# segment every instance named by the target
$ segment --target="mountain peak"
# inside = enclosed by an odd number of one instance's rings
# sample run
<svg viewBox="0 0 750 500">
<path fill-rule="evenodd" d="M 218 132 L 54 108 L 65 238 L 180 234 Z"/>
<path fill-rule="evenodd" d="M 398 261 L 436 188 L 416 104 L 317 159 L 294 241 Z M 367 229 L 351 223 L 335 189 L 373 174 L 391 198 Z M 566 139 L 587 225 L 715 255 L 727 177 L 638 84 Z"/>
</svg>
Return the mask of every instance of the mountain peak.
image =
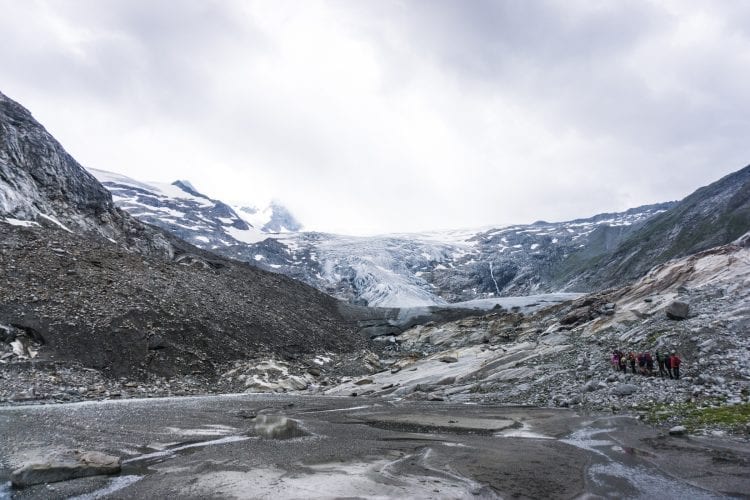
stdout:
<svg viewBox="0 0 750 500">
<path fill-rule="evenodd" d="M 177 187 L 190 194 L 197 197 L 208 198 L 207 196 L 201 193 L 187 180 L 177 180 L 172 183 L 172 185 Z"/>
<path fill-rule="evenodd" d="M 239 215 L 251 225 L 268 233 L 277 233 L 298 232 L 302 230 L 303 226 L 285 206 L 279 200 L 272 200 L 266 208 L 261 209 L 253 205 L 239 205 L 233 206 Z"/>
</svg>

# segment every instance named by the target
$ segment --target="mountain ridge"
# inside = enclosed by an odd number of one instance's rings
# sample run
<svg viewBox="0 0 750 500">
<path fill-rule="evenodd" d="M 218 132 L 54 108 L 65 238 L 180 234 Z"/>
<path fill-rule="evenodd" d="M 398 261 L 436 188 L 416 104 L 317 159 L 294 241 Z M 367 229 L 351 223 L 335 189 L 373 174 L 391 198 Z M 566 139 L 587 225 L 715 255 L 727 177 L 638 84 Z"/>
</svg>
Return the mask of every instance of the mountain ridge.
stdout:
<svg viewBox="0 0 750 500">
<path fill-rule="evenodd" d="M 750 165 L 743 168 L 699 189 L 678 202 L 668 211 L 645 222 L 641 228 L 624 239 L 612 253 L 597 256 L 574 267 L 571 273 L 576 273 L 590 286 L 605 287 L 619 285 L 638 278 L 654 266 L 662 264 L 672 259 L 683 257 L 717 246 L 729 244 L 750 230 Z"/>
<path fill-rule="evenodd" d="M 300 280 L 327 293 L 355 304 L 388 307 L 403 307 L 435 305 L 508 295 L 552 292 L 553 277 L 543 273 L 571 253 L 580 252 L 580 244 L 605 245 L 605 251 L 645 219 L 672 206 L 672 202 L 637 207 L 624 212 L 599 214 L 590 218 L 556 223 L 541 221 L 526 225 L 509 225 L 472 231 L 466 230 L 356 237 L 316 232 L 269 232 L 228 228 L 233 220 L 243 219 L 242 207 L 218 217 L 203 207 L 173 199 L 138 195 L 139 188 L 150 185 L 115 174 L 103 175 L 92 170 L 113 193 L 117 205 L 144 221 L 164 228 L 200 247 Z M 228 205 L 201 194 L 203 199 L 230 209 Z M 594 231 L 601 226 L 610 228 L 605 236 Z M 159 187 L 151 183 L 152 194 Z"/>
<path fill-rule="evenodd" d="M 303 283 L 200 249 L 156 227 L 145 224 L 116 207 L 109 192 L 75 161 L 26 109 L 0 93 L 0 241 L 0 354 L 2 361 L 32 359 L 35 364 L 79 363 L 111 375 L 141 378 L 156 374 L 167 377 L 197 373 L 206 378 L 214 377 L 222 365 L 262 353 L 302 358 L 325 352 L 349 352 L 362 348 L 364 341 L 339 312 L 336 300 Z M 191 202 L 223 210 L 195 193 Z M 240 218 L 227 224 L 248 227 Z M 185 184 L 171 188 L 184 191 Z"/>
</svg>

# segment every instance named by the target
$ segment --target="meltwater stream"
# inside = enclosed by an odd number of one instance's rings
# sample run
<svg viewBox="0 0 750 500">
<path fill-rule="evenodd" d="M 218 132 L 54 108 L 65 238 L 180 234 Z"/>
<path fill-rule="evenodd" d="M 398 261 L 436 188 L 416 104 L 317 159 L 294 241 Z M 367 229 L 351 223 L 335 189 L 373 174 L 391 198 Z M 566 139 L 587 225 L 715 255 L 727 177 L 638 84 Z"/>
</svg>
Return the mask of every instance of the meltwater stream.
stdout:
<svg viewBox="0 0 750 500">
<path fill-rule="evenodd" d="M 610 419 L 602 421 L 596 421 L 574 432 L 560 441 L 567 444 L 586 450 L 594 455 L 593 462 L 586 471 L 589 493 L 607 498 L 663 498 L 667 493 L 670 498 L 711 499 L 721 497 L 665 474 L 654 467 L 649 467 L 625 452 L 623 448 L 607 435 L 617 430 L 613 427 L 598 427 L 597 424 L 612 424 Z"/>
</svg>

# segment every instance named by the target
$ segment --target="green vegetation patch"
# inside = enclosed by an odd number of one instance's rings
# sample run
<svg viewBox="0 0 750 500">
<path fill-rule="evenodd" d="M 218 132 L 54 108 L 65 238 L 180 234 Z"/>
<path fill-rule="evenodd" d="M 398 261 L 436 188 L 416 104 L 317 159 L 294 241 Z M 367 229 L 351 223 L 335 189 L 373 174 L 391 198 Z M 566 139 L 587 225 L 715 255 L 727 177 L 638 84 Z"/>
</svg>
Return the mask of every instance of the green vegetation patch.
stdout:
<svg viewBox="0 0 750 500">
<path fill-rule="evenodd" d="M 750 422 L 750 403 L 744 403 L 736 405 L 701 407 L 693 403 L 680 403 L 678 404 L 656 404 L 645 406 L 639 408 L 647 421 L 654 424 L 679 423 L 685 426 L 691 432 L 701 429 L 710 428 L 718 428 L 734 432 L 747 432 L 747 426 Z"/>
<path fill-rule="evenodd" d="M 665 333 L 663 332 L 654 332 L 650 334 L 646 340 L 647 345 L 654 345 L 659 338 Z"/>
</svg>

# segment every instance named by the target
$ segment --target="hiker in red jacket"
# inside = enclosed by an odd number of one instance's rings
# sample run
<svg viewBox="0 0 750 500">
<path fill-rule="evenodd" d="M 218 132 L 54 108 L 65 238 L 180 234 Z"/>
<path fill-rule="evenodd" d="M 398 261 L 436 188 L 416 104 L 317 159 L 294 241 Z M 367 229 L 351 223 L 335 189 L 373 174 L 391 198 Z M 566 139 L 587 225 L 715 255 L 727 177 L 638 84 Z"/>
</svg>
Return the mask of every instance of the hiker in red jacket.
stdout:
<svg viewBox="0 0 750 500">
<path fill-rule="evenodd" d="M 681 360 L 679 356 L 673 351 L 669 359 L 671 368 L 673 374 L 675 379 L 679 379 L 679 376 Z"/>
<path fill-rule="evenodd" d="M 654 361 L 652 356 L 650 352 L 645 352 L 644 355 L 645 360 L 646 364 L 646 374 L 650 376 L 653 375 L 654 367 Z"/>
<path fill-rule="evenodd" d="M 671 358 L 669 354 L 668 353 L 664 355 L 665 368 L 668 374 L 670 379 L 674 379 L 671 364 Z"/>
</svg>

